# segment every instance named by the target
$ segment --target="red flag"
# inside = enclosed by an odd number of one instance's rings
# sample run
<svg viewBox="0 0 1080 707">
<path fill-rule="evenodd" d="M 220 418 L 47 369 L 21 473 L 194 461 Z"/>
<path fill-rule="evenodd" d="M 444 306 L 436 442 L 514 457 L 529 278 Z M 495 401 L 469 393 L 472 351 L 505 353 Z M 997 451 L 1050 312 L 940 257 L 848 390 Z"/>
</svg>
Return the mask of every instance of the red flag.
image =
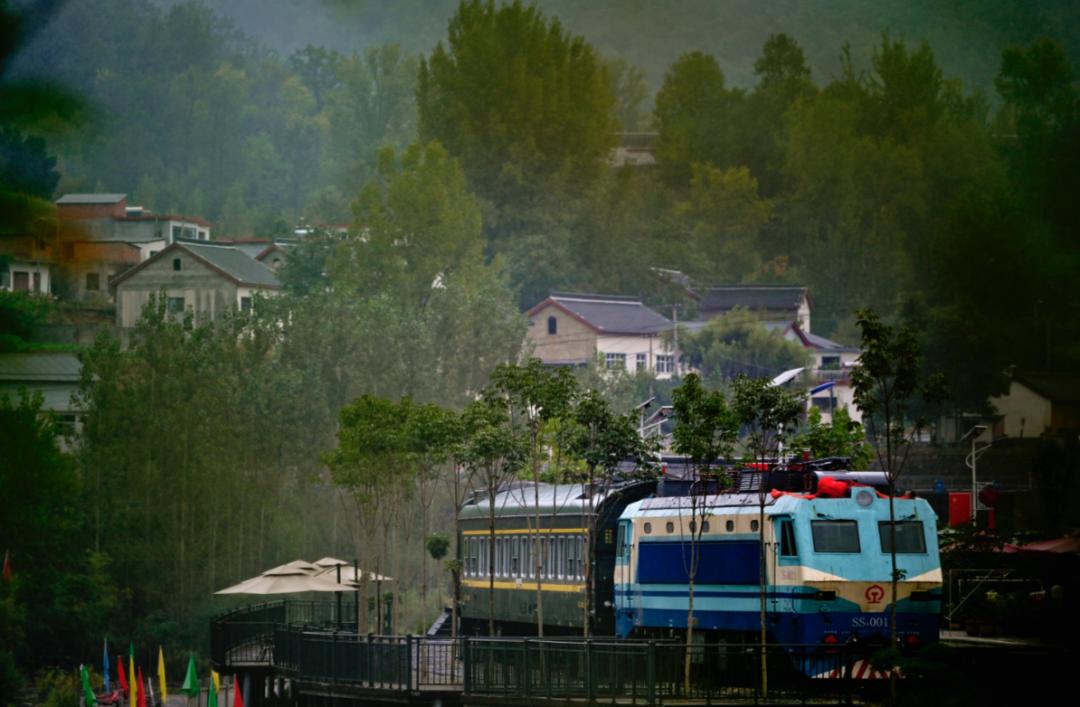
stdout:
<svg viewBox="0 0 1080 707">
<path fill-rule="evenodd" d="M 2 575 L 3 581 L 6 583 L 10 583 L 12 576 L 12 571 L 10 557 L 10 551 L 6 549 L 3 566 Z"/>
<path fill-rule="evenodd" d="M 244 703 L 242 698 L 240 682 L 237 675 L 234 675 L 234 707 L 244 707 Z"/>
<path fill-rule="evenodd" d="M 138 707 L 147 707 L 146 696 L 146 691 L 143 680 L 141 665 L 138 669 L 138 676 L 137 689 L 138 695 L 137 699 Z"/>
<path fill-rule="evenodd" d="M 124 694 L 127 694 L 129 690 L 129 686 L 125 672 L 122 656 L 117 655 L 118 673 L 118 680 L 122 689 Z"/>
</svg>

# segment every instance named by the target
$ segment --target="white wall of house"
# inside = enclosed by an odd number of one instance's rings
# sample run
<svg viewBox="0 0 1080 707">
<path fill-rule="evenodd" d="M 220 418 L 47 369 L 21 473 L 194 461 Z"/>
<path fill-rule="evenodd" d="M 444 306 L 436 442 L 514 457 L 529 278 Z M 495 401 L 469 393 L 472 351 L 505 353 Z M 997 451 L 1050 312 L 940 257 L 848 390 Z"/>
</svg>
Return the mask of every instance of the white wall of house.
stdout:
<svg viewBox="0 0 1080 707">
<path fill-rule="evenodd" d="M 807 298 L 804 296 L 800 303 L 796 316 L 799 326 L 804 332 L 811 332 L 811 315 L 810 306 Z"/>
<path fill-rule="evenodd" d="M 50 266 L 44 263 L 29 261 L 13 260 L 8 263 L 8 271 L 0 284 L 0 289 L 11 291 L 17 291 L 32 292 L 40 294 L 48 294 L 51 290 Z"/>
<path fill-rule="evenodd" d="M 662 337 L 658 335 L 624 336 L 601 335 L 597 336 L 597 353 L 605 362 L 610 361 L 609 366 L 619 366 L 619 360 L 629 373 L 636 373 L 640 370 L 657 371 L 657 356 L 673 356 L 672 351 L 666 346 Z M 672 371 L 656 372 L 657 378 L 666 379 L 672 376 Z"/>
<path fill-rule="evenodd" d="M 989 399 L 999 414 L 1003 416 L 1004 434 L 1010 437 L 1036 437 L 1052 425 L 1052 406 L 1051 402 L 1019 381 L 1013 380 L 1007 395 Z"/>
</svg>

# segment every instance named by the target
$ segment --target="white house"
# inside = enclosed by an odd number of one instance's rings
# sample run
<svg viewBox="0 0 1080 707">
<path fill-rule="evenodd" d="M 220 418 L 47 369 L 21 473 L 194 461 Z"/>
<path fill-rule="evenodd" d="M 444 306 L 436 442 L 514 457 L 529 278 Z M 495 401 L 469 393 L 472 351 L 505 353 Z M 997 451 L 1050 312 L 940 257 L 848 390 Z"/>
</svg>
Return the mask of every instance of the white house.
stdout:
<svg viewBox="0 0 1080 707">
<path fill-rule="evenodd" d="M 531 308 L 526 314 L 529 320 L 528 336 L 536 356 L 549 365 L 583 365 L 599 357 L 608 368 L 625 370 L 631 373 L 650 371 L 660 378 L 669 378 L 676 372 L 677 356 L 661 335 L 673 329 L 673 322 L 644 305 L 638 298 L 612 295 L 553 293 L 549 297 Z"/>
</svg>

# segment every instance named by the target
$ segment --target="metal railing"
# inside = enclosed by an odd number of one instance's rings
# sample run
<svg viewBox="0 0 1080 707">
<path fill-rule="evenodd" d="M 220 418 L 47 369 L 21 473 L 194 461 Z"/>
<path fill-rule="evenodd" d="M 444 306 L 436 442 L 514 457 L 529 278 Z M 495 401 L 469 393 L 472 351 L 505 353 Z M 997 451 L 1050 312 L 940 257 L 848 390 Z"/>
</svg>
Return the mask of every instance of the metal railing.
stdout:
<svg viewBox="0 0 1080 707">
<path fill-rule="evenodd" d="M 690 649 L 691 659 L 689 687 L 685 679 L 686 646 L 680 643 L 598 640 L 568 642 L 539 639 L 465 639 L 464 644 L 465 683 L 462 690 L 467 694 L 491 696 L 519 696 L 524 698 L 603 700 L 653 705 L 668 700 L 757 700 L 766 697 L 804 700 L 810 698 L 839 702 L 849 700 L 855 686 L 848 680 L 812 680 L 798 668 L 809 669 L 813 674 L 850 677 L 857 657 L 851 650 L 825 654 L 818 646 L 766 646 L 769 680 L 767 694 L 762 694 L 759 645 L 696 645 Z"/>
<path fill-rule="evenodd" d="M 400 692 L 441 691 L 496 698 L 500 696 L 560 700 L 603 700 L 652 705 L 681 700 L 757 700 L 766 699 L 849 701 L 865 687 L 865 681 L 853 680 L 866 670 L 869 656 L 861 646 L 836 646 L 825 652 L 822 646 L 767 646 L 768 693 L 762 694 L 759 645 L 695 644 L 690 650 L 690 680 L 685 679 L 687 647 L 675 641 L 562 638 L 498 638 L 359 635 L 352 624 L 348 630 L 336 630 L 338 616 L 306 603 L 276 602 L 226 614 L 212 623 L 212 656 L 219 669 L 258 663 L 299 681 Z M 807 676 L 833 677 L 818 681 Z"/>
</svg>

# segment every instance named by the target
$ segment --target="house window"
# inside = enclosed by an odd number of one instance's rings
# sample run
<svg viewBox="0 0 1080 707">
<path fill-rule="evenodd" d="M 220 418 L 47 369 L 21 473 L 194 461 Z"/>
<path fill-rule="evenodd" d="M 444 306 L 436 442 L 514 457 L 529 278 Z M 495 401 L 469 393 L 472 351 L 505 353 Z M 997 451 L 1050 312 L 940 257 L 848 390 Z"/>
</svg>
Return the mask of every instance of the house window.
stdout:
<svg viewBox="0 0 1080 707">
<path fill-rule="evenodd" d="M 825 412 L 832 412 L 833 402 L 831 397 L 827 396 L 815 396 L 810 400 L 813 406 Z"/>
<path fill-rule="evenodd" d="M 30 280 L 29 273 L 24 271 L 13 271 L 13 285 L 12 287 L 13 291 L 28 291 L 30 288 Z"/>
<path fill-rule="evenodd" d="M 32 273 L 33 291 L 38 292 L 42 292 L 41 281 L 41 274 L 38 270 Z"/>
<path fill-rule="evenodd" d="M 547 329 L 549 335 L 553 335 L 557 334 L 557 317 L 552 316 L 547 319 Z"/>
<path fill-rule="evenodd" d="M 72 413 L 54 413 L 54 422 L 56 431 L 60 436 L 69 437 L 74 435 L 76 431 L 76 415 Z"/>
<path fill-rule="evenodd" d="M 626 353 L 605 353 L 605 360 L 606 368 L 611 369 L 625 369 L 626 365 Z"/>
<path fill-rule="evenodd" d="M 822 356 L 820 366 L 822 370 L 838 370 L 840 367 L 840 356 Z"/>
<path fill-rule="evenodd" d="M 182 262 L 180 258 L 174 258 L 172 262 L 172 269 L 175 271 L 181 271 L 182 267 Z"/>
<path fill-rule="evenodd" d="M 171 228 L 172 240 L 174 241 L 181 237 L 181 228 L 174 224 Z"/>
<path fill-rule="evenodd" d="M 674 354 L 658 354 L 656 357 L 656 373 L 674 373 Z"/>
<path fill-rule="evenodd" d="M 242 312 L 246 313 L 250 313 L 252 309 L 252 297 L 240 297 L 240 308 Z"/>
<path fill-rule="evenodd" d="M 98 291 L 100 288 L 100 275 L 97 273 L 86 273 L 86 291 Z"/>
<path fill-rule="evenodd" d="M 646 370 L 647 366 L 647 353 L 636 353 L 636 371 L 640 372 Z"/>
<path fill-rule="evenodd" d="M 167 301 L 167 311 L 171 314 L 183 313 L 185 306 L 185 301 L 184 297 L 169 297 Z"/>
</svg>

